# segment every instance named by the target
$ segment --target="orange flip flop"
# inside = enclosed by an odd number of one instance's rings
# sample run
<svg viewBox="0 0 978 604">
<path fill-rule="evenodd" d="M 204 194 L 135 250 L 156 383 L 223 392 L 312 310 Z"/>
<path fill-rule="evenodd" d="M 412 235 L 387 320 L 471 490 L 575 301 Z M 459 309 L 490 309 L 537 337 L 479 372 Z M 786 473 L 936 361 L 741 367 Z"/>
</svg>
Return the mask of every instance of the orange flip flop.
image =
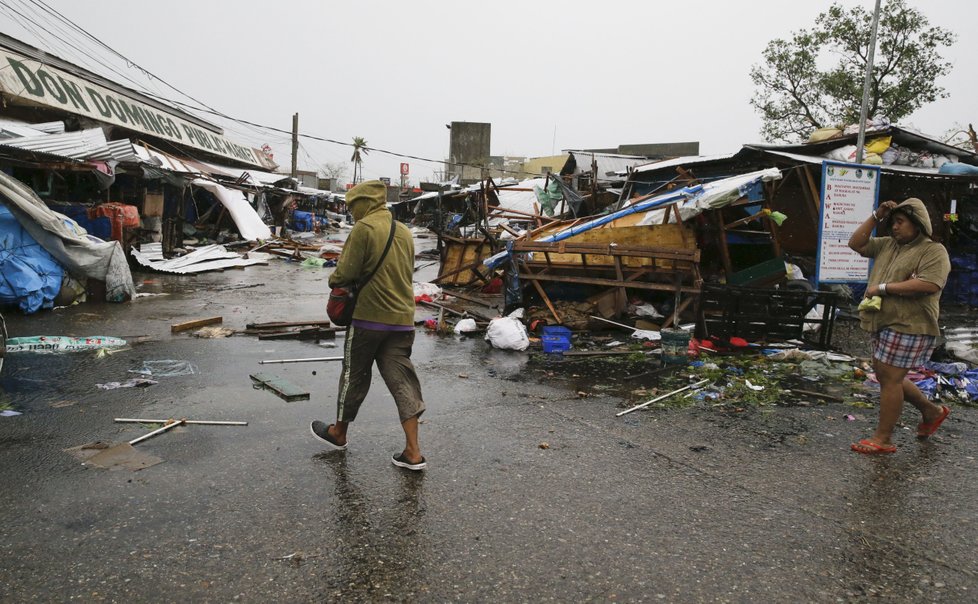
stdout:
<svg viewBox="0 0 978 604">
<path fill-rule="evenodd" d="M 856 443 L 851 444 L 851 450 L 859 453 L 868 455 L 883 454 L 888 454 L 896 452 L 897 448 L 895 445 L 882 445 L 866 439 L 863 439 Z"/>
<path fill-rule="evenodd" d="M 950 412 L 950 408 L 942 404 L 942 414 L 937 419 L 930 423 L 919 423 L 917 429 L 917 434 L 918 438 L 927 438 L 935 433 L 943 422 L 948 416 Z"/>
</svg>

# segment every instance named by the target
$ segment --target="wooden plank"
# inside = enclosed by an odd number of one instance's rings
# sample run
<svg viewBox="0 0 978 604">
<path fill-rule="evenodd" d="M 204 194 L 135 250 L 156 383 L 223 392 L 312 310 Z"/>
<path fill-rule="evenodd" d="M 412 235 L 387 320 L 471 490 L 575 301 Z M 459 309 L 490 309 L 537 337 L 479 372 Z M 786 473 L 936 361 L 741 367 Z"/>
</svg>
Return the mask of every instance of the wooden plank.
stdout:
<svg viewBox="0 0 978 604">
<path fill-rule="evenodd" d="M 247 330 L 257 330 L 272 329 L 277 330 L 292 327 L 305 327 L 309 326 L 324 327 L 329 327 L 332 325 L 329 320 L 313 320 L 311 321 L 279 322 L 251 323 L 245 325 Z"/>
<path fill-rule="evenodd" d="M 302 329 L 271 332 L 261 332 L 258 336 L 258 340 L 283 340 L 287 339 L 302 340 L 314 340 L 318 341 L 324 339 L 335 340 L 336 330 L 326 328 L 311 327 Z"/>
<path fill-rule="evenodd" d="M 287 402 L 291 402 L 310 399 L 310 394 L 305 392 L 283 379 L 277 376 L 261 373 L 258 373 L 250 375 L 251 380 L 263 388 L 272 392 Z"/>
<path fill-rule="evenodd" d="M 532 283 L 534 287 L 545 303 L 558 325 L 562 322 L 560 317 L 553 304 L 538 280 L 533 280 Z M 528 270 L 524 264 L 524 269 Z"/>
<path fill-rule="evenodd" d="M 521 272 L 519 275 L 520 279 L 524 279 L 530 281 L 534 280 L 584 284 L 608 286 L 611 287 L 620 287 L 620 282 L 614 279 L 594 278 L 576 277 L 561 275 L 552 275 L 525 273 Z M 661 291 L 675 291 L 677 286 L 669 284 L 638 282 L 630 282 L 627 287 L 631 289 L 639 289 Z M 680 291 L 688 293 L 698 294 L 701 289 L 697 286 L 680 286 Z"/>
<path fill-rule="evenodd" d="M 218 324 L 222 323 L 223 319 L 220 315 L 216 317 L 213 317 L 185 322 L 171 325 L 171 333 L 177 333 L 190 330 L 209 325 Z"/>
</svg>

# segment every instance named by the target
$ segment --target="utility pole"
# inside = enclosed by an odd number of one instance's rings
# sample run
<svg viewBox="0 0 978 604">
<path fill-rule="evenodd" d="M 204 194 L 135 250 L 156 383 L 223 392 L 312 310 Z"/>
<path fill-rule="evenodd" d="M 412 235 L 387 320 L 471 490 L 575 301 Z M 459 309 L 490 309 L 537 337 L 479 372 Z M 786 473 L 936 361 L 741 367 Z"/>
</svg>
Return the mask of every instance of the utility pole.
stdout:
<svg viewBox="0 0 978 604">
<path fill-rule="evenodd" d="M 291 178 L 296 179 L 297 177 L 297 164 L 298 142 L 298 124 L 299 114 L 295 113 L 293 116 L 292 137 L 292 146 L 291 169 Z"/>
<path fill-rule="evenodd" d="M 865 138 L 865 131 L 868 109 L 868 100 L 873 68 L 879 18 L 881 0 L 876 0 L 875 4 L 870 41 L 867 57 L 867 61 L 860 115 L 860 120 L 857 140 L 855 161 L 858 165 L 863 161 Z"/>
</svg>

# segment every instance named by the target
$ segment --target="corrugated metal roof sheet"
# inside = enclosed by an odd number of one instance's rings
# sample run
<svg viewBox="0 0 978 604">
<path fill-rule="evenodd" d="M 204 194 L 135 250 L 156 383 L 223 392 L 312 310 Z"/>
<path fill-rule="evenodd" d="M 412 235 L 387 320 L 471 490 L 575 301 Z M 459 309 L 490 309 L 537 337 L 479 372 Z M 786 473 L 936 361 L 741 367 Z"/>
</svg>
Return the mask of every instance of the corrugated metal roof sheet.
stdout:
<svg viewBox="0 0 978 604">
<path fill-rule="evenodd" d="M 107 146 L 114 160 L 121 162 L 136 163 L 140 162 L 140 157 L 136 154 L 133 143 L 127 139 L 122 139 L 114 141 L 108 141 Z"/>
<path fill-rule="evenodd" d="M 924 176 L 954 176 L 947 174 L 941 174 L 937 168 L 930 168 L 914 167 L 902 165 L 882 165 L 878 167 L 884 172 L 919 175 Z M 821 156 L 813 156 L 761 148 L 753 147 L 748 147 L 766 154 L 775 155 L 801 162 L 813 164 L 821 164 L 826 161 L 835 161 Z"/>
<path fill-rule="evenodd" d="M 155 166 L 173 172 L 192 174 L 199 174 L 200 170 L 188 165 L 181 160 L 173 156 L 149 148 L 139 144 L 134 144 L 133 148 L 139 160 L 150 165 Z"/>
<path fill-rule="evenodd" d="M 634 172 L 638 173 L 663 169 L 678 166 L 694 165 L 694 164 L 718 161 L 730 159 L 734 157 L 737 153 L 731 153 L 727 154 L 723 154 L 703 156 L 686 156 L 645 164 L 635 169 Z"/>
<path fill-rule="evenodd" d="M 65 132 L 65 126 L 63 121 L 48 122 L 35 124 L 24 121 L 7 118 L 0 118 L 0 138 L 13 138 L 39 136 L 47 134 L 60 134 Z"/>
<path fill-rule="evenodd" d="M 20 149 L 45 153 L 73 159 L 86 160 L 105 160 L 112 159 L 112 154 L 108 147 L 103 131 L 99 128 L 59 134 L 47 134 L 3 140 L 4 145 Z"/>
<path fill-rule="evenodd" d="M 597 164 L 597 182 L 623 181 L 622 175 L 627 173 L 628 169 L 646 164 L 649 160 L 644 157 L 618 154 L 598 153 L 580 150 L 567 150 L 568 153 L 573 153 L 577 162 L 577 172 L 590 172 L 592 157 Z"/>
</svg>

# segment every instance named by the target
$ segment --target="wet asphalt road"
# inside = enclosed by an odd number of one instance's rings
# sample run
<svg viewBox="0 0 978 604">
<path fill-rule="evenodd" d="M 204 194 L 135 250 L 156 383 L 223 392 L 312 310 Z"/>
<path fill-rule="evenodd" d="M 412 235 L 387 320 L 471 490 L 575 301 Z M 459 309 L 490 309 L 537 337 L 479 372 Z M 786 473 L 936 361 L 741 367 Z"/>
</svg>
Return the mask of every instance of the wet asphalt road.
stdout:
<svg viewBox="0 0 978 604">
<path fill-rule="evenodd" d="M 907 413 L 894 456 L 874 458 L 849 453 L 848 444 L 870 432 L 876 412 L 837 405 L 720 411 L 707 406 L 646 410 L 616 419 L 623 402 L 614 386 L 565 364 L 550 364 L 521 353 L 494 351 L 479 339 L 442 338 L 419 331 L 414 353 L 428 406 L 420 433 L 430 468 L 421 475 L 395 469 L 388 460 L 403 444 L 394 406 L 378 376 L 351 434 L 347 453 L 325 452 L 307 431 L 310 419 L 330 419 L 340 363 L 259 365 L 258 360 L 340 355 L 340 350 L 305 342 L 269 342 L 246 336 L 207 340 L 170 332 L 170 324 L 220 314 L 226 326 L 242 330 L 247 322 L 322 319 L 327 272 L 277 260 L 266 266 L 188 277 L 136 274 L 139 291 L 169 293 L 123 305 L 83 305 L 27 317 L 7 317 L 11 335 L 149 336 L 126 351 L 97 359 L 93 354 L 9 356 L 0 380 L 3 400 L 25 414 L 0 420 L 0 601 L 578 601 L 755 602 L 867 600 L 972 602 L 978 599 L 976 411 L 959 405 L 933 440 L 918 443 L 910 430 L 918 420 Z M 139 472 L 111 471 L 85 466 L 62 450 L 96 440 L 122 442 L 148 431 L 145 426 L 112 423 L 117 416 L 249 421 L 248 427 L 186 426 L 136 445 L 166 462 Z M 145 360 L 189 360 L 200 370 L 197 375 L 167 378 L 147 388 L 100 391 L 94 384 L 128 379 Z M 310 401 L 288 403 L 252 386 L 248 375 L 260 371 L 277 375 L 313 393 Z"/>
</svg>

